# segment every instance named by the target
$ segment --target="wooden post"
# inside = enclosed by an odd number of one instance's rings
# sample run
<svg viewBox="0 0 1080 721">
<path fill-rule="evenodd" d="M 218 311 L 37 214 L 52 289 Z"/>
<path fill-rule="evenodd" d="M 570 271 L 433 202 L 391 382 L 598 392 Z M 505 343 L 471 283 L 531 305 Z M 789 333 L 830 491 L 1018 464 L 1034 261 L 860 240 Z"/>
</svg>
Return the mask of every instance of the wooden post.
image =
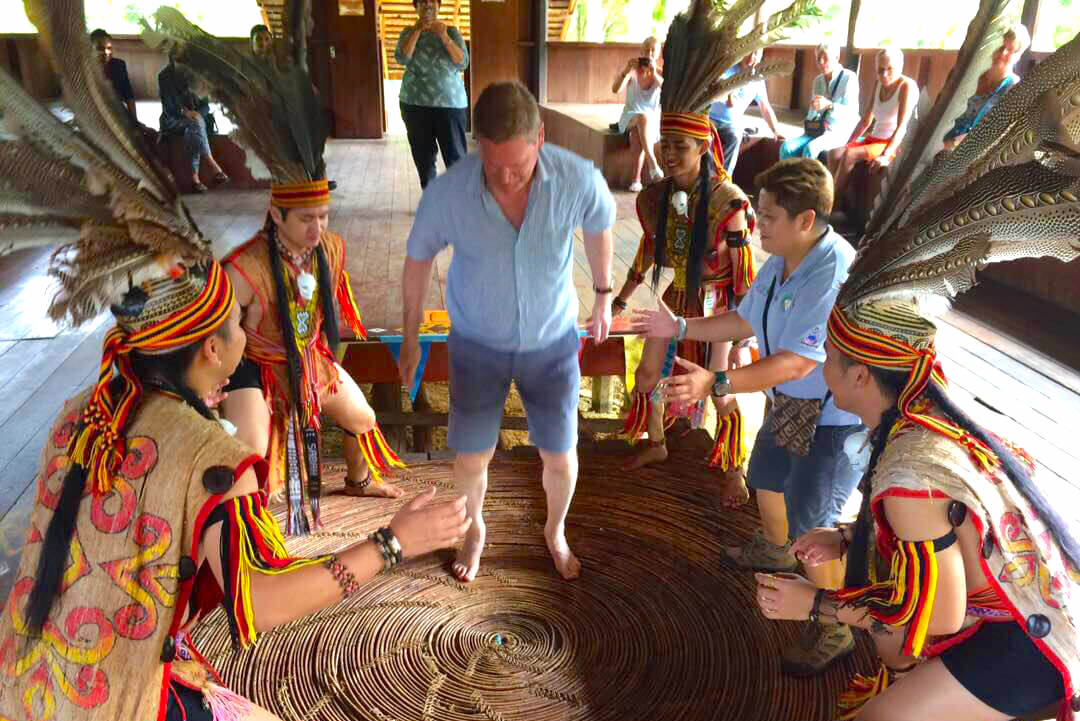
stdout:
<svg viewBox="0 0 1080 721">
<path fill-rule="evenodd" d="M 1035 32 L 1041 5 L 1041 0 L 1024 0 L 1021 16 L 1021 22 L 1027 29 L 1032 39 L 1034 39 Z M 1025 73 L 1034 63 L 1031 59 L 1031 46 L 1029 46 L 1022 63 L 1018 63 Z"/>
<path fill-rule="evenodd" d="M 546 104 L 548 100 L 548 51 L 547 47 L 549 0 L 540 0 L 534 4 L 539 14 L 537 19 L 536 42 L 536 59 L 537 77 L 536 82 L 538 102 L 542 105 Z"/>
<path fill-rule="evenodd" d="M 859 64 L 859 54 L 856 50 L 855 43 L 855 33 L 857 20 L 861 4 L 860 0 L 851 0 L 847 33 L 847 38 L 846 57 L 843 64 L 849 69 L 857 73 Z"/>
<path fill-rule="evenodd" d="M 791 96 L 789 107 L 794 110 L 800 109 L 801 89 L 803 69 L 806 59 L 807 50 L 800 48 L 795 50 L 794 61 L 794 69 L 792 75 Z"/>
<path fill-rule="evenodd" d="M 377 418 L 384 413 L 393 417 L 402 413 L 401 395 L 402 387 L 399 383 L 375 383 L 372 389 L 372 406 Z M 405 433 L 404 426 L 389 426 L 384 428 L 384 434 L 389 445 L 399 454 L 405 450 L 404 445 Z"/>
<path fill-rule="evenodd" d="M 614 403 L 614 389 L 615 385 L 613 381 L 614 377 L 609 375 L 592 377 L 592 411 L 600 413 L 608 413 L 612 412 Z"/>
</svg>

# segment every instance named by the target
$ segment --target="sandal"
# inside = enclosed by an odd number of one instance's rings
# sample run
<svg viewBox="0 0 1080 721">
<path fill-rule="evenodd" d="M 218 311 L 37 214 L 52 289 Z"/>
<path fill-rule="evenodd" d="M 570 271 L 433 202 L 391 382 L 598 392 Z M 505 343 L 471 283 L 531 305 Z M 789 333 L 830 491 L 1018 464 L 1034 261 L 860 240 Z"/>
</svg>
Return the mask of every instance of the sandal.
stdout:
<svg viewBox="0 0 1080 721">
<path fill-rule="evenodd" d="M 230 182 L 230 177 L 223 172 L 218 172 L 213 178 L 214 185 L 218 186 L 226 184 Z"/>
<path fill-rule="evenodd" d="M 192 191 L 200 194 L 208 192 L 208 187 L 204 184 L 200 182 L 197 182 L 192 185 Z"/>
</svg>

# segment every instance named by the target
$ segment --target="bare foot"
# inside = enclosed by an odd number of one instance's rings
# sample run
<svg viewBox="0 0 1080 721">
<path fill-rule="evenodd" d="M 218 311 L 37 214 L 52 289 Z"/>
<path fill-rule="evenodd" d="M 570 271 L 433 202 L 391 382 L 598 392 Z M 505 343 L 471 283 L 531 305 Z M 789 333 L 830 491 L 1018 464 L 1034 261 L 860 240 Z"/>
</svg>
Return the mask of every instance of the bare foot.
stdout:
<svg viewBox="0 0 1080 721">
<path fill-rule="evenodd" d="M 350 480 L 346 473 L 345 483 L 342 494 L 354 497 L 371 497 L 396 499 L 404 496 L 404 490 L 386 480 L 365 483 L 370 477 L 370 469 L 364 478 L 354 481 Z"/>
<path fill-rule="evenodd" d="M 464 542 L 452 566 L 452 573 L 458 581 L 465 583 L 471 582 L 478 572 L 480 559 L 484 545 L 485 530 L 482 524 L 475 521 L 467 532 Z"/>
<path fill-rule="evenodd" d="M 554 534 L 548 533 L 545 529 L 545 536 L 549 550 L 557 570 L 565 580 L 573 580 L 579 578 L 581 571 L 581 563 L 571 551 L 562 532 Z"/>
<path fill-rule="evenodd" d="M 719 491 L 719 502 L 722 507 L 729 510 L 734 509 L 748 502 L 750 498 L 750 494 L 745 482 L 745 475 L 742 469 L 725 472 Z"/>
<path fill-rule="evenodd" d="M 623 463 L 622 470 L 635 470 L 650 464 L 661 463 L 667 460 L 668 456 L 668 452 L 665 445 L 653 445 L 647 442 L 641 443 L 641 449 L 635 453 L 629 460 Z"/>
</svg>

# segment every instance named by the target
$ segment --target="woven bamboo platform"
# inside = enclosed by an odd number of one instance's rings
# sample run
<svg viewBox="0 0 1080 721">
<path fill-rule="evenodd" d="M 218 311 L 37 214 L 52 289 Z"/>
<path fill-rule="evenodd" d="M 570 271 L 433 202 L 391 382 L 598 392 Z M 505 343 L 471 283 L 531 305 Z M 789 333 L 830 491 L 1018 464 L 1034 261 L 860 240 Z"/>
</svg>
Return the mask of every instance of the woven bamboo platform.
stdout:
<svg viewBox="0 0 1080 721">
<path fill-rule="evenodd" d="M 753 575 L 725 567 L 719 560 L 721 546 L 748 538 L 757 523 L 751 510 L 720 513 L 710 495 L 711 470 L 684 457 L 642 472 L 624 474 L 611 456 L 582 457 L 581 478 L 568 521 L 568 539 L 585 566 L 582 578 L 570 584 L 556 577 L 542 537 L 545 513 L 538 460 L 495 460 L 491 469 L 485 513 L 489 540 L 479 578 L 464 586 L 447 574 L 451 552 L 416 559 L 373 581 L 358 594 L 314 616 L 264 634 L 254 649 L 234 653 L 220 610 L 198 629 L 194 641 L 232 687 L 290 721 L 473 719 L 545 721 L 619 719 L 679 720 L 708 719 L 820 721 L 833 718 L 834 699 L 853 671 L 872 668 L 866 646 L 819 679 L 798 681 L 780 675 L 778 653 L 799 636 L 799 624 L 767 622 L 753 604 Z M 390 518 L 402 502 L 332 496 L 324 500 L 324 530 L 313 536 L 290 540 L 290 551 L 305 554 L 328 552 L 358 540 Z M 434 484 L 443 496 L 453 492 L 448 463 L 430 463 L 412 467 L 404 484 L 410 495 Z"/>
</svg>

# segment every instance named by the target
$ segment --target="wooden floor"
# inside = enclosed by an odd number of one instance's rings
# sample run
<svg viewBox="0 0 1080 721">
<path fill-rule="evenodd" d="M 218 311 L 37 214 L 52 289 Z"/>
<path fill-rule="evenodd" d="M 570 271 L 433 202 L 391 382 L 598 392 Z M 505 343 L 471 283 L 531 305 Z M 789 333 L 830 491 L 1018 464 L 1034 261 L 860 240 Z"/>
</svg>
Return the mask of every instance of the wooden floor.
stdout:
<svg viewBox="0 0 1080 721">
<path fill-rule="evenodd" d="M 997 305 L 994 293 L 976 289 L 941 324 L 939 347 L 955 393 L 978 419 L 1030 449 L 1042 467 L 1044 489 L 1070 514 L 1080 519 L 1080 448 L 1073 433 L 1080 424 L 1080 347 L 1075 328 L 1038 326 Z M 32 483 L 46 432 L 65 398 L 89 384 L 96 373 L 104 334 L 108 327 L 105 316 L 77 330 L 60 331 L 46 320 L 48 250 L 34 250 L 0 258 L 0 517 L 0 544 L 8 557 L 23 542 L 25 515 L 33 501 Z M 347 240 L 350 276 L 367 327 L 397 328 L 401 325 L 400 274 L 405 255 L 405 242 L 421 192 L 404 137 L 377 141 L 333 141 L 328 148 L 329 176 L 337 181 L 330 225 Z M 187 198 L 201 229 L 223 253 L 250 237 L 263 223 L 267 197 L 261 192 L 227 190 Z M 619 192 L 615 244 L 615 278 L 620 285 L 637 249 L 640 232 L 631 194 Z M 582 303 L 581 319 L 588 315 L 593 291 L 581 239 L 575 245 L 575 280 Z M 437 277 L 427 301 L 427 308 L 442 308 L 449 251 L 437 259 Z M 630 305 L 651 307 L 655 302 L 647 288 L 639 288 Z M 0 567 L 0 586 L 10 572 L 10 568 Z M 1032 349 L 1031 340 L 1058 357 Z M 1036 307 L 1027 318 L 1043 318 Z"/>
</svg>

